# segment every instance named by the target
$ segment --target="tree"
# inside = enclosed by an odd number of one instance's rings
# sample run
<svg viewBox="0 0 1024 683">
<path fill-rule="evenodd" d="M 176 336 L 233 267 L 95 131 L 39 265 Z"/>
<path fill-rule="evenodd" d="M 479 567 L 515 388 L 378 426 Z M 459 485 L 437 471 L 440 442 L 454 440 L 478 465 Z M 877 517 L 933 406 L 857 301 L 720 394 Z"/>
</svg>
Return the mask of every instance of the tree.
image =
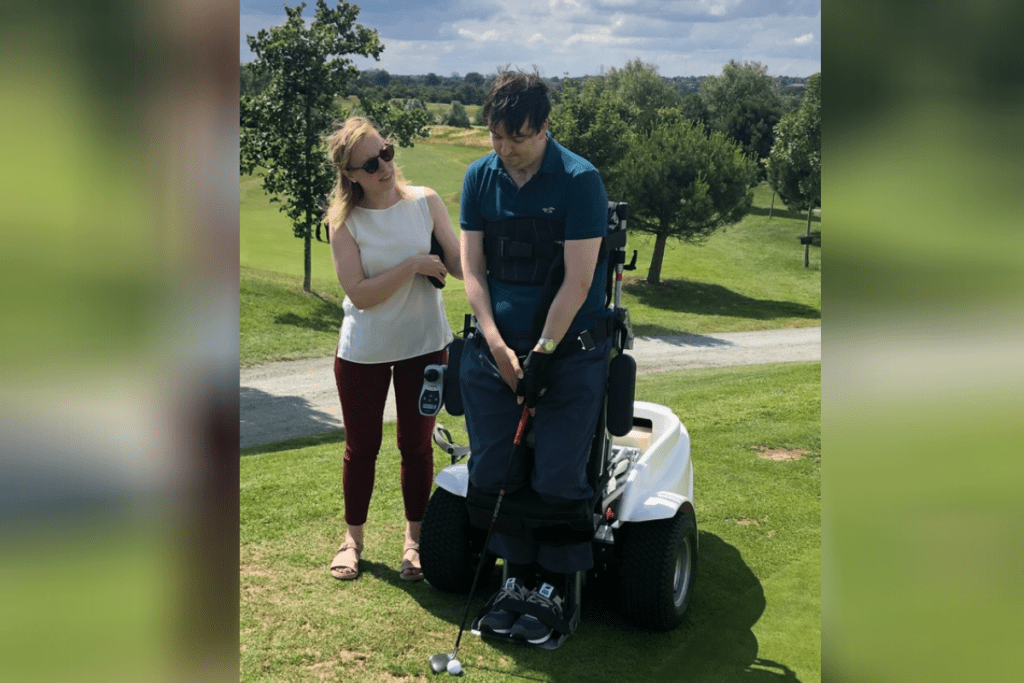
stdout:
<svg viewBox="0 0 1024 683">
<path fill-rule="evenodd" d="M 267 77 L 257 77 L 251 64 L 240 64 L 240 93 L 243 97 L 247 95 L 251 96 L 259 94 L 266 86 Z"/>
<path fill-rule="evenodd" d="M 254 36 L 247 36 L 247 42 L 256 58 L 252 63 L 255 74 L 267 76 L 269 83 L 260 95 L 241 98 L 241 171 L 250 174 L 258 167 L 263 167 L 263 188 L 291 219 L 295 236 L 305 240 L 303 290 L 310 291 L 311 269 L 311 236 L 322 215 L 321 203 L 334 183 L 334 171 L 324 162 L 325 154 L 321 137 L 329 128 L 334 116 L 332 105 L 335 95 L 344 92 L 346 84 L 358 77 L 358 70 L 342 55 L 355 54 L 377 58 L 383 49 L 377 32 L 354 23 L 360 9 L 342 0 L 336 9 L 329 8 L 324 0 L 317 0 L 315 17 L 307 28 L 302 18 L 305 2 L 293 8 L 286 6 L 287 19 L 284 25 L 261 30 Z"/>
<path fill-rule="evenodd" d="M 369 119 L 384 138 L 397 142 L 400 147 L 412 147 L 414 138 L 426 137 L 429 133 L 426 127 L 432 123 L 432 116 L 422 103 L 420 108 L 410 107 L 408 105 L 398 106 L 365 97 L 360 97 L 358 106 L 352 111 L 350 115 L 360 115 Z"/>
<path fill-rule="evenodd" d="M 648 283 L 660 284 L 662 262 L 668 236 L 698 243 L 719 228 L 740 220 L 750 206 L 757 168 L 736 142 L 717 131 L 709 135 L 701 122 L 689 120 L 682 108 L 685 104 L 676 86 L 657 75 L 656 67 L 634 60 L 621 71 L 613 69 L 606 78 L 592 78 L 583 83 L 567 80 L 560 101 L 549 116 L 553 135 L 568 148 L 590 160 L 600 171 L 611 199 L 630 203 L 631 227 L 656 235 L 656 243 L 648 274 Z"/>
<path fill-rule="evenodd" d="M 752 189 L 757 173 L 755 164 L 735 141 L 716 131 L 707 136 L 700 124 L 687 119 L 679 111 L 663 110 L 649 134 L 632 134 L 629 153 L 619 163 L 619 182 L 630 205 L 630 228 L 656 235 L 656 240 L 647 278 L 649 284 L 659 284 L 667 238 L 672 237 L 699 244 L 721 227 L 738 222 L 747 212 L 752 201 Z"/>
<path fill-rule="evenodd" d="M 682 105 L 682 97 L 677 88 L 657 73 L 657 66 L 643 63 L 639 58 L 631 61 L 621 70 L 612 68 L 606 77 L 607 87 L 624 103 L 630 106 L 633 126 L 637 130 L 649 130 L 655 123 L 660 109 L 679 109 Z"/>
<path fill-rule="evenodd" d="M 769 156 L 764 163 L 769 184 L 791 210 L 807 210 L 807 234 L 804 242 L 804 265 L 809 267 L 810 226 L 813 209 L 821 207 L 821 153 L 820 72 L 808 79 L 805 95 L 797 111 L 784 116 L 775 128 L 775 142 Z"/>
<path fill-rule="evenodd" d="M 711 130 L 708 121 L 708 113 L 706 105 L 698 92 L 688 92 L 682 96 L 681 110 L 685 117 L 701 124 L 707 132 Z"/>
<path fill-rule="evenodd" d="M 451 126 L 465 128 L 470 128 L 471 126 L 467 111 L 462 103 L 456 100 L 451 102 L 449 109 L 442 115 L 441 121 L 441 125 Z"/>
<path fill-rule="evenodd" d="M 486 126 L 486 121 L 484 117 L 483 111 L 483 107 L 481 106 L 477 108 L 472 122 L 474 126 Z"/>
<path fill-rule="evenodd" d="M 627 152 L 629 134 L 632 129 L 627 122 L 634 111 L 613 92 L 604 78 L 593 77 L 583 82 L 567 80 L 558 105 L 549 114 L 549 122 L 552 135 L 564 146 L 590 161 L 600 173 L 610 196 L 616 192 L 615 181 L 615 166 Z"/>
<path fill-rule="evenodd" d="M 321 225 L 323 203 L 335 180 L 335 172 L 327 162 L 323 136 L 328 133 L 337 113 L 332 103 L 360 73 L 344 55 L 355 54 L 377 58 L 384 49 L 377 32 L 354 23 L 360 8 L 341 0 L 336 8 L 329 8 L 325 0 L 317 0 L 314 20 L 307 26 L 302 18 L 305 2 L 293 8 L 285 7 L 287 19 L 283 25 L 259 31 L 256 36 L 247 36 L 247 42 L 255 57 L 250 66 L 255 79 L 265 79 L 266 84 L 261 93 L 241 96 L 240 118 L 241 128 L 240 171 L 247 175 L 260 168 L 264 190 L 291 220 L 295 236 L 304 240 L 304 290 L 309 292 L 311 279 L 311 243 L 313 231 Z M 416 119 L 400 110 L 362 97 L 359 104 L 383 133 L 396 132 L 399 139 L 407 143 L 416 130 Z"/>
<path fill-rule="evenodd" d="M 769 184 L 791 210 L 803 210 L 820 207 L 821 199 L 821 151 L 820 72 L 809 79 L 802 103 L 796 111 L 783 117 L 775 128 L 775 142 L 765 164 Z"/>
<path fill-rule="evenodd" d="M 780 120 L 783 109 L 783 103 L 776 80 L 767 75 L 767 67 L 757 62 L 738 62 L 732 60 L 723 67 L 722 76 L 706 78 L 701 85 L 700 93 L 707 110 L 708 123 L 713 130 L 718 130 L 739 142 L 747 153 L 755 155 L 759 160 L 767 157 L 772 148 L 774 126 Z"/>
<path fill-rule="evenodd" d="M 411 113 L 417 111 L 421 111 L 426 113 L 426 124 L 430 124 L 433 123 L 434 118 L 425 105 L 420 99 L 415 98 L 411 98 L 406 101 L 404 107 L 407 113 Z"/>
</svg>

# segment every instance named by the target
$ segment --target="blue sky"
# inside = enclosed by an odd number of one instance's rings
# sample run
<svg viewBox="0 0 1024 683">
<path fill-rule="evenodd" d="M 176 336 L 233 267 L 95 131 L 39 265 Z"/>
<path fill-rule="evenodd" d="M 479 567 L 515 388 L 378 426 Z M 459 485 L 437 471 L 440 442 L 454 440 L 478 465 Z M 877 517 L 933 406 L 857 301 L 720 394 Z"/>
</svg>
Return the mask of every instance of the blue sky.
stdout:
<svg viewBox="0 0 1024 683">
<path fill-rule="evenodd" d="M 508 63 L 530 71 L 536 65 L 544 77 L 598 74 L 611 67 L 620 68 L 635 57 L 658 66 L 662 76 L 717 75 L 730 59 L 767 64 L 769 75 L 808 76 L 821 70 L 821 0 L 366 0 L 354 2 L 362 9 L 356 22 L 379 31 L 385 47 L 379 61 L 355 56 L 353 61 L 359 69 L 382 68 L 393 74 L 405 75 L 467 73 L 491 74 Z M 245 36 L 285 21 L 284 5 L 297 6 L 300 0 L 240 0 L 240 61 L 252 61 Z M 307 0 L 303 16 L 311 20 L 315 10 L 315 0 Z"/>
</svg>

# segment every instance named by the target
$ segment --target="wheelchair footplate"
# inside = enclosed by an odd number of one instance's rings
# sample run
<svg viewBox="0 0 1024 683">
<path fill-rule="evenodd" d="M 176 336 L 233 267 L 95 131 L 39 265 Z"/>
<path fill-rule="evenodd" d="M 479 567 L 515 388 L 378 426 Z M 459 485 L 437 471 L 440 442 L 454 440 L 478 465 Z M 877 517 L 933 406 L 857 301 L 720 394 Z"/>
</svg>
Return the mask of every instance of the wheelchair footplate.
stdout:
<svg viewBox="0 0 1024 683">
<path fill-rule="evenodd" d="M 510 611 L 521 613 L 531 613 L 553 629 L 550 637 L 542 643 L 534 644 L 523 638 L 495 632 L 489 629 L 480 627 L 480 622 L 484 616 L 492 610 L 496 603 L 496 594 L 485 604 L 471 624 L 470 632 L 479 637 L 497 640 L 503 642 L 524 645 L 540 649 L 551 650 L 557 649 L 578 627 L 580 619 L 580 606 L 578 601 L 572 599 L 571 592 L 565 603 L 566 611 L 570 613 L 568 620 L 562 619 L 553 619 L 542 613 L 536 605 L 513 599 L 505 599 L 502 606 Z"/>
</svg>

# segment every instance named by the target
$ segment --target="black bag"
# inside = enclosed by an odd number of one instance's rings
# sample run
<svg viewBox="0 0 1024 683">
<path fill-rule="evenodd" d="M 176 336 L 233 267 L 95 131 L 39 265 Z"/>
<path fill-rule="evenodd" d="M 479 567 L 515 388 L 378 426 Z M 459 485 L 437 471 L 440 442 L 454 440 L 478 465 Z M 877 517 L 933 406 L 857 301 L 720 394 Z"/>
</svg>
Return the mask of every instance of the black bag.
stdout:
<svg viewBox="0 0 1024 683">
<path fill-rule="evenodd" d="M 443 262 L 445 258 L 445 253 L 443 248 L 432 232 L 431 237 L 431 248 L 429 253 L 432 255 L 437 255 Z M 441 289 L 445 287 L 445 283 L 437 278 L 430 276 L 427 277 L 436 288 Z"/>
</svg>

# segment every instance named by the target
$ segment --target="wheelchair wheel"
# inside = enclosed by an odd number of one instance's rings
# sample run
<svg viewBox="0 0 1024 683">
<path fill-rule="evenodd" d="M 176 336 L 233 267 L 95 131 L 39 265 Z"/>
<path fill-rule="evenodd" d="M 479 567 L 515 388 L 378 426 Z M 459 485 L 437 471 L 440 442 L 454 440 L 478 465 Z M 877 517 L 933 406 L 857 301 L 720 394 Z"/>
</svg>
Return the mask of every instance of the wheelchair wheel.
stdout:
<svg viewBox="0 0 1024 683">
<path fill-rule="evenodd" d="M 436 488 L 429 502 L 422 523 L 420 539 L 420 557 L 424 576 L 431 585 L 444 592 L 465 593 L 471 589 L 485 538 L 485 531 L 471 526 L 465 499 L 442 488 Z M 488 552 L 481 572 L 485 576 L 490 575 L 497 558 Z"/>
<path fill-rule="evenodd" d="M 673 518 L 625 525 L 622 530 L 621 547 L 617 548 L 620 594 L 623 612 L 628 619 L 641 628 L 654 631 L 668 631 L 680 625 L 692 594 L 697 564 L 697 530 L 695 517 L 691 508 L 683 505 Z"/>
</svg>

